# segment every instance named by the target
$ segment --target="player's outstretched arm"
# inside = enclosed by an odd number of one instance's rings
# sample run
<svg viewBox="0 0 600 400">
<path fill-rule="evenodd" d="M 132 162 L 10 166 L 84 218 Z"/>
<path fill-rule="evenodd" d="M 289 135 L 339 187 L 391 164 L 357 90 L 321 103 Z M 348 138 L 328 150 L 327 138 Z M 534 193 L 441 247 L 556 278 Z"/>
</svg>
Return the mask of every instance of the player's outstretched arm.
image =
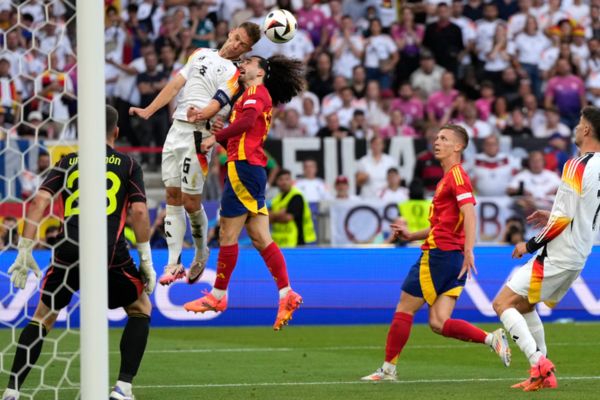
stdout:
<svg viewBox="0 0 600 400">
<path fill-rule="evenodd" d="M 15 261 L 8 270 L 9 275 L 14 287 L 22 289 L 25 287 L 29 270 L 35 274 L 37 278 L 41 278 L 41 272 L 37 263 L 33 257 L 32 252 L 35 242 L 34 240 L 37 232 L 37 228 L 44 215 L 44 213 L 51 201 L 52 195 L 48 192 L 44 190 L 39 190 L 29 206 L 26 216 L 24 228 L 18 244 L 18 254 Z"/>
<path fill-rule="evenodd" d="M 156 282 L 156 273 L 154 269 L 149 241 L 150 239 L 150 224 L 148 211 L 146 203 L 142 202 L 135 202 L 131 204 L 132 225 L 137 241 L 137 249 L 140 261 L 140 271 L 145 284 L 145 290 L 147 294 L 151 294 L 153 292 Z"/>
<path fill-rule="evenodd" d="M 186 79 L 180 74 L 176 74 L 174 78 L 168 82 L 166 86 L 162 89 L 150 105 L 145 108 L 132 107 L 128 110 L 130 115 L 136 115 L 144 119 L 148 119 L 157 111 L 166 105 L 170 103 L 173 98 L 177 95 L 186 82 Z"/>
</svg>

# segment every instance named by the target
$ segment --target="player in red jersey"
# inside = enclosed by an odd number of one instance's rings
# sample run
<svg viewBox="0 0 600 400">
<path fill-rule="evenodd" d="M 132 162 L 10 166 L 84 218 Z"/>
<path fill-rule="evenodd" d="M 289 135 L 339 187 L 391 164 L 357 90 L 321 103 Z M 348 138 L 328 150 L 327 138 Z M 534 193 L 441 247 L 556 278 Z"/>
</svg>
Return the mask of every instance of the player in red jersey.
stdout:
<svg viewBox="0 0 600 400">
<path fill-rule="evenodd" d="M 434 145 L 434 156 L 439 160 L 444 171 L 444 175 L 436 188 L 430 211 L 430 227 L 421 231 L 409 233 L 404 226 L 392 225 L 395 235 L 403 241 L 424 240 L 420 259 L 410 270 L 403 284 L 401 295 L 387 338 L 384 365 L 371 374 L 361 379 L 371 381 L 396 380 L 396 362 L 409 337 L 414 315 L 426 302 L 429 306 L 429 325 L 434 333 L 461 340 L 489 345 L 500 357 L 507 367 L 510 363 L 510 351 L 504 331 L 500 328 L 492 333 L 487 333 L 465 321 L 451 318 L 452 313 L 464 286 L 467 276 L 476 271 L 473 252 L 476 230 L 475 200 L 470 180 L 461 165 L 462 152 L 468 146 L 468 135 L 463 127 L 456 125 L 445 125 L 439 130 Z"/>
<path fill-rule="evenodd" d="M 217 265 L 217 276 L 212 290 L 203 297 L 183 305 L 186 310 L 195 312 L 216 311 L 224 311 L 227 306 L 227 288 L 238 258 L 238 238 L 241 231 L 245 226 L 254 246 L 261 254 L 279 289 L 279 308 L 273 328 L 278 331 L 291 319 L 293 312 L 302 304 L 302 298 L 290 288 L 285 260 L 279 248 L 270 235 L 268 211 L 265 204 L 266 170 L 267 158 L 263 149 L 263 144 L 267 137 L 271 121 L 272 106 L 287 102 L 303 89 L 303 68 L 301 62 L 277 55 L 266 59 L 254 56 L 245 60 L 240 66 L 240 80 L 246 89 L 234 106 L 230 119 L 230 125 L 223 129 L 216 128 L 213 135 L 202 142 L 202 151 L 209 151 L 217 141 L 226 148 L 228 156 L 227 175 L 221 203 L 220 219 L 220 248 Z M 188 120 L 193 122 L 197 117 L 197 109 L 189 109 Z"/>
</svg>

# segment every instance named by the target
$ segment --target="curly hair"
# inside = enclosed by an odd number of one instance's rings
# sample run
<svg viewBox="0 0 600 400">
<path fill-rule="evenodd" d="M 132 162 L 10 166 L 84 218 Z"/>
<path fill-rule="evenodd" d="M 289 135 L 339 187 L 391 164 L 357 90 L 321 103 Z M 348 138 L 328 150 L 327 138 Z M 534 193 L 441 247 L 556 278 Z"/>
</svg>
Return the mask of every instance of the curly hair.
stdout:
<svg viewBox="0 0 600 400">
<path fill-rule="evenodd" d="M 300 60 L 288 58 L 282 55 L 275 55 L 266 59 L 260 58 L 259 65 L 265 71 L 264 84 L 271 96 L 273 104 L 277 105 L 289 102 L 294 97 L 304 88 L 304 68 L 303 64 Z"/>
</svg>

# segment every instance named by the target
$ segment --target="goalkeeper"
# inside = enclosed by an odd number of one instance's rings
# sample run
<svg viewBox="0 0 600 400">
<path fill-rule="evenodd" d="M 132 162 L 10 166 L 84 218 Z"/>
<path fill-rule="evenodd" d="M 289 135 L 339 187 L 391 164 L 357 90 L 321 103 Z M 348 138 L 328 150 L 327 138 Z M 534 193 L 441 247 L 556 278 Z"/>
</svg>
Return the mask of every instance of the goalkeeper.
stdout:
<svg viewBox="0 0 600 400">
<path fill-rule="evenodd" d="M 147 342 L 152 307 L 148 295 L 153 291 L 156 280 L 149 243 L 150 226 L 145 194 L 142 169 L 129 155 L 119 153 L 113 149 L 115 140 L 118 136 L 117 111 L 112 107 L 106 105 L 106 174 L 107 182 L 108 274 L 109 308 L 123 307 L 129 316 L 120 342 L 121 362 L 118 380 L 110 395 L 110 399 L 117 400 L 133 399 L 131 384 L 141 362 Z M 61 233 L 53 253 L 53 261 L 43 280 L 39 303 L 32 319 L 21 333 L 12 366 L 7 389 L 4 393 L 2 400 L 17 400 L 24 381 L 41 353 L 44 338 L 53 326 L 60 310 L 69 304 L 73 295 L 79 288 L 79 258 L 78 237 L 79 225 L 78 154 L 71 153 L 61 159 L 49 173 L 29 207 L 22 236 L 18 246 L 18 256 L 9 270 L 14 287 L 24 289 L 30 269 L 39 279 L 41 272 L 32 254 L 37 228 L 53 198 L 60 194 L 63 202 L 64 229 Z M 133 227 L 138 243 L 137 247 L 140 258 L 140 270 L 138 271 L 129 253 L 123 234 L 122 224 L 129 206 L 133 216 Z"/>
</svg>

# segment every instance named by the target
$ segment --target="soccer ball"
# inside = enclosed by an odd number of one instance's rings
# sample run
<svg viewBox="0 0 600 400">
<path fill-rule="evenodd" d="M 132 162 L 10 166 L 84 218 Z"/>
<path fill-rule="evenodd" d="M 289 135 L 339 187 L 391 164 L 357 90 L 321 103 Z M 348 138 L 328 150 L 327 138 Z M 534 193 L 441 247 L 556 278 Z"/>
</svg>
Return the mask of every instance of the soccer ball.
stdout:
<svg viewBox="0 0 600 400">
<path fill-rule="evenodd" d="M 267 38 L 276 43 L 285 43 L 292 39 L 295 35 L 297 28 L 297 21 L 293 14 L 288 11 L 283 9 L 275 10 L 269 13 L 266 17 L 263 24 L 263 31 L 267 37 Z"/>
</svg>

